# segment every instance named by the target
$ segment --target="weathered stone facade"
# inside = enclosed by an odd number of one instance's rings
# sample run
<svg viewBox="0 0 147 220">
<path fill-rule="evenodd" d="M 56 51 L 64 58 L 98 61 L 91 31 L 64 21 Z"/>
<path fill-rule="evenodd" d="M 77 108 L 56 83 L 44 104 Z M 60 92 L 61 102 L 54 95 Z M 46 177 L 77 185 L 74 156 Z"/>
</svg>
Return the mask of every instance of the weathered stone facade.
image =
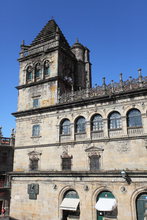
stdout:
<svg viewBox="0 0 147 220">
<path fill-rule="evenodd" d="M 10 180 L 8 174 L 9 171 L 10 173 L 13 169 L 13 163 L 14 147 L 14 143 L 15 139 L 14 134 L 14 128 L 12 131 L 11 138 L 9 138 L 3 137 L 2 133 L 2 129 L 0 126 L 0 218 L 4 218 L 2 217 L 3 215 L 7 216 L 9 215 L 10 197 L 11 187 Z"/>
<path fill-rule="evenodd" d="M 147 80 L 141 76 L 141 70 L 139 70 L 139 75 L 138 79 L 124 82 L 121 74 L 119 83 L 112 83 L 106 86 L 104 78 L 102 87 L 91 88 L 91 74 L 89 56 L 89 50 L 78 42 L 77 42 L 70 48 L 64 36 L 54 20 L 51 20 L 29 46 L 22 44 L 19 61 L 20 61 L 20 76 L 18 89 L 19 93 L 18 100 L 18 111 L 12 114 L 16 117 L 16 138 L 14 164 L 14 170 L 12 174 L 11 216 L 17 219 L 22 220 L 42 219 L 47 220 L 67 220 L 71 219 L 90 220 L 103 219 L 133 220 L 137 219 L 138 209 L 136 205 L 140 196 L 147 194 L 147 171 L 146 173 L 147 162 L 146 158 L 147 152 Z M 113 209 L 105 212 L 102 210 L 97 211 L 95 206 L 102 192 L 112 194 L 116 201 L 115 214 L 112 214 Z M 66 207 L 61 209 L 61 204 L 66 198 L 66 193 L 71 191 L 78 194 L 76 198 L 78 203 L 74 211 Z M 49 62 L 49 66 L 45 67 L 45 62 Z M 141 214 L 144 215 L 145 207 Z"/>
</svg>

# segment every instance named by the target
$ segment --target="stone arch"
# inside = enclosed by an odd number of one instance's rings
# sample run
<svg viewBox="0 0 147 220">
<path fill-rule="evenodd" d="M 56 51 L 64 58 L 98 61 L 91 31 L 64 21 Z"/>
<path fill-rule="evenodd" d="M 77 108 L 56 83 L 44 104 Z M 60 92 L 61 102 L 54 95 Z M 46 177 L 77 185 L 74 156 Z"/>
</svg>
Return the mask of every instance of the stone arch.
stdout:
<svg viewBox="0 0 147 220">
<path fill-rule="evenodd" d="M 147 187 L 143 186 L 145 187 L 137 188 L 139 189 L 135 190 L 131 197 L 131 201 L 130 199 L 131 205 L 132 219 L 132 220 L 136 220 L 137 218 L 136 202 L 138 196 L 144 193 L 147 193 Z"/>
<path fill-rule="evenodd" d="M 96 203 L 98 195 L 103 192 L 107 191 L 112 193 L 116 200 L 117 202 L 117 199 L 115 195 L 115 191 L 114 193 L 113 191 L 110 187 L 106 186 L 102 186 L 96 189 L 95 190 L 92 195 L 91 199 L 92 199 L 91 203 L 93 208 L 92 211 L 92 219 L 95 220 L 97 219 L 97 210 L 95 208 Z"/>
<path fill-rule="evenodd" d="M 64 197 L 66 194 L 67 193 L 70 191 L 75 191 L 79 197 L 79 194 L 75 188 L 76 187 L 74 187 L 70 185 L 69 185 L 67 186 L 66 186 L 60 190 L 59 194 L 58 195 L 58 213 L 59 219 L 63 219 L 63 210 L 60 210 L 60 206 L 62 201 L 63 201 Z"/>
</svg>

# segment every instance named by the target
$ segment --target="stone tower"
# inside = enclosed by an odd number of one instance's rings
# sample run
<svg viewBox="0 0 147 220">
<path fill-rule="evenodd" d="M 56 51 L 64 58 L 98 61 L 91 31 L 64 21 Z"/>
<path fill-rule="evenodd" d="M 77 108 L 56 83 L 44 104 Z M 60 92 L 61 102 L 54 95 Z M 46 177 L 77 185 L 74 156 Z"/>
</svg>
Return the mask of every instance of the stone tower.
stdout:
<svg viewBox="0 0 147 220">
<path fill-rule="evenodd" d="M 19 86 L 17 88 L 19 92 L 18 101 L 18 111 L 23 111 L 31 109 L 35 107 L 45 107 L 56 104 L 58 103 L 58 99 L 61 94 L 69 92 L 73 89 L 73 90 L 77 90 L 86 88 L 86 86 L 91 87 L 91 65 L 89 61 L 89 50 L 77 41 L 71 48 L 68 43 L 60 29 L 54 20 L 50 20 L 42 30 L 32 42 L 30 45 L 26 45 L 22 42 L 19 61 L 20 63 Z"/>
</svg>

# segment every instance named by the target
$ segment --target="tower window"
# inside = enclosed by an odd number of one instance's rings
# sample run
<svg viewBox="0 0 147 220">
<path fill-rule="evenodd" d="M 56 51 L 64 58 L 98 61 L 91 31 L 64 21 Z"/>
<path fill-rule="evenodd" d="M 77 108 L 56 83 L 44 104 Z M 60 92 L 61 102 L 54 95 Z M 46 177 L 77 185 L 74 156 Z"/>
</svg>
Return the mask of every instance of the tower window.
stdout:
<svg viewBox="0 0 147 220">
<path fill-rule="evenodd" d="M 39 107 L 39 99 L 35 98 L 37 99 L 33 99 L 33 108 L 35 108 Z"/>
<path fill-rule="evenodd" d="M 47 59 L 44 63 L 44 73 L 45 77 L 50 75 L 50 70 L 49 61 Z"/>
<path fill-rule="evenodd" d="M 32 70 L 33 72 L 32 66 L 30 66 L 27 68 L 26 79 L 27 83 L 28 81 L 32 81 L 33 77 L 33 75 Z"/>
<path fill-rule="evenodd" d="M 78 133 L 85 133 L 86 129 L 86 122 L 84 117 L 79 117 L 76 122 L 75 127 L 75 132 Z"/>
<path fill-rule="evenodd" d="M 120 129 L 121 127 L 121 117 L 120 113 L 116 112 L 114 112 L 110 114 L 109 119 L 109 129 Z"/>
<path fill-rule="evenodd" d="M 102 131 L 103 129 L 103 123 L 102 116 L 98 114 L 96 116 L 95 114 L 91 121 L 91 127 L 92 131 Z"/>
<path fill-rule="evenodd" d="M 66 119 L 63 121 L 62 122 L 60 126 L 60 134 L 65 135 L 69 135 L 70 133 L 70 121 L 67 119 Z"/>
<path fill-rule="evenodd" d="M 40 134 L 40 125 L 33 125 L 32 130 L 32 136 L 35 137 L 39 136 Z"/>
<path fill-rule="evenodd" d="M 37 63 L 35 67 L 35 79 L 38 78 L 40 78 L 41 74 L 41 67 L 39 63 Z"/>
<path fill-rule="evenodd" d="M 130 127 L 142 127 L 142 120 L 140 111 L 137 109 L 133 109 L 129 111 L 127 115 L 127 126 Z"/>
</svg>

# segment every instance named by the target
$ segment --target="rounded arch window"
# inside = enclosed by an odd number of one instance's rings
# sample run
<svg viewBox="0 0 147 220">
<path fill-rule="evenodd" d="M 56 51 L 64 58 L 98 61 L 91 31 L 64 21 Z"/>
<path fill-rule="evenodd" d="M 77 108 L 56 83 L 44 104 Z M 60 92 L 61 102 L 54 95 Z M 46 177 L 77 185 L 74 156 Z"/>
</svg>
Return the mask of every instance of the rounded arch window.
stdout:
<svg viewBox="0 0 147 220">
<path fill-rule="evenodd" d="M 76 191 L 74 190 L 70 190 L 66 192 L 65 191 L 64 198 L 79 198 L 79 197 Z"/>
<path fill-rule="evenodd" d="M 117 212 L 118 214 L 117 207 L 117 203 L 115 198 L 113 194 L 111 193 L 113 192 L 107 191 L 103 191 L 99 193 L 96 199 L 96 203 L 95 207 L 97 210 L 97 219 L 100 220 L 106 217 L 107 218 L 117 218 Z"/>
<path fill-rule="evenodd" d="M 41 74 L 41 67 L 40 63 L 37 63 L 35 67 L 35 78 L 40 78 Z"/>
<path fill-rule="evenodd" d="M 102 131 L 103 129 L 103 119 L 101 115 L 99 114 L 97 114 L 93 116 L 91 120 L 91 130 L 94 131 Z"/>
<path fill-rule="evenodd" d="M 76 120 L 75 127 L 75 132 L 78 133 L 85 133 L 86 129 L 86 122 L 85 118 L 81 116 L 82 117 L 80 117 Z"/>
<path fill-rule="evenodd" d="M 128 112 L 127 117 L 127 126 L 130 127 L 142 127 L 142 123 L 141 112 L 137 109 L 132 109 Z"/>
<path fill-rule="evenodd" d="M 69 119 L 66 119 L 62 120 L 62 121 L 60 125 L 60 134 L 63 135 L 69 135 L 70 133 L 70 120 Z"/>
<path fill-rule="evenodd" d="M 46 77 L 50 75 L 50 68 L 49 61 L 47 59 L 44 63 L 44 76 Z"/>
<path fill-rule="evenodd" d="M 121 116 L 119 112 L 112 112 L 109 116 L 109 120 L 108 125 L 109 129 L 120 129 L 122 125 L 121 124 Z"/>
<path fill-rule="evenodd" d="M 63 220 L 74 219 L 79 219 L 80 213 L 80 204 L 79 204 L 80 202 L 79 197 L 76 191 L 74 190 L 70 190 L 66 192 L 65 193 L 63 197 L 62 204 L 61 202 L 60 209 L 64 210 L 63 211 L 62 214 L 62 218 Z"/>
<path fill-rule="evenodd" d="M 33 78 L 33 70 L 32 66 L 28 66 L 26 73 L 26 78 L 27 82 L 32 80 Z"/>
<path fill-rule="evenodd" d="M 139 220 L 146 219 L 147 217 L 147 192 L 145 192 L 140 194 L 139 194 L 136 200 L 136 208 L 137 220 Z"/>
</svg>

